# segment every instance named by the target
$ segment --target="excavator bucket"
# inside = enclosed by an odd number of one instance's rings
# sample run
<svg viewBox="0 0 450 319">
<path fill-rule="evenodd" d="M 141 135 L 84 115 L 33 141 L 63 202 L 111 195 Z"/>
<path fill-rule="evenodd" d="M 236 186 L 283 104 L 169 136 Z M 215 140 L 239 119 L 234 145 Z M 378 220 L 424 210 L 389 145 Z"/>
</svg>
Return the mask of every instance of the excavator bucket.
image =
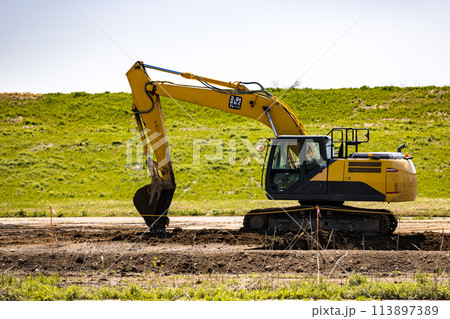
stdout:
<svg viewBox="0 0 450 319">
<path fill-rule="evenodd" d="M 149 228 L 150 234 L 165 234 L 165 230 L 169 223 L 169 219 L 167 215 L 175 190 L 175 185 L 156 178 L 154 178 L 151 183 L 139 189 L 135 194 L 133 200 L 135 207 L 142 216 L 146 224 Z"/>
</svg>

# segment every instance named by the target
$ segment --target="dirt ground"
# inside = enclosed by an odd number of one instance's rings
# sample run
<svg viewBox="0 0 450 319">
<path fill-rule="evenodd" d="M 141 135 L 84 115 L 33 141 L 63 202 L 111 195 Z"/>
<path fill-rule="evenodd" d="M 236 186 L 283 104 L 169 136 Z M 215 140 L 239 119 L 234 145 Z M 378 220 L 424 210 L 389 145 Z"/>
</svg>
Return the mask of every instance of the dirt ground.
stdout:
<svg viewBox="0 0 450 319">
<path fill-rule="evenodd" d="M 450 219 L 442 219 L 401 221 L 397 230 L 393 235 L 380 237 L 344 236 L 340 233 L 319 231 L 320 251 L 315 244 L 316 234 L 287 232 L 281 233 L 250 233 L 241 230 L 242 217 L 173 217 L 166 237 L 150 237 L 141 218 L 57 218 L 53 218 L 54 250 L 52 254 L 50 219 L 46 218 L 0 218 L 0 273 L 17 275 L 46 274 L 59 274 L 63 276 L 85 276 L 93 278 L 108 277 L 130 277 L 142 274 L 165 276 L 186 274 L 193 275 L 266 273 L 271 274 L 294 274 L 315 275 L 319 271 L 326 276 L 337 277 L 354 273 L 360 273 L 378 277 L 396 276 L 400 274 L 444 272 L 448 274 L 450 270 Z"/>
</svg>

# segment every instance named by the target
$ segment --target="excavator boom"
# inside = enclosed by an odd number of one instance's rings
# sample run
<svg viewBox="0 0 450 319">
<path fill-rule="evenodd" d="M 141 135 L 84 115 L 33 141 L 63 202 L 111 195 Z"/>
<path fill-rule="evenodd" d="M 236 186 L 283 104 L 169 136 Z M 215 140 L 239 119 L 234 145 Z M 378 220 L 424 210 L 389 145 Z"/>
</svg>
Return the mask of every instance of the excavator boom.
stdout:
<svg viewBox="0 0 450 319">
<path fill-rule="evenodd" d="M 282 101 L 273 96 L 260 85 L 258 90 L 250 90 L 242 82 L 227 82 L 157 67 L 145 64 L 137 61 L 127 73 L 127 77 L 132 90 L 133 104 L 133 110 L 147 160 L 147 164 L 152 176 L 152 182 L 138 190 L 134 197 L 134 203 L 137 209 L 153 232 L 158 233 L 163 232 L 168 223 L 167 213 L 176 187 L 161 107 L 159 96 L 165 96 L 251 118 L 264 124 L 271 128 L 275 135 L 306 135 L 305 129 L 296 114 Z M 176 84 L 168 82 L 152 81 L 146 72 L 147 68 L 182 76 L 183 78 L 197 80 L 203 86 L 192 86 Z M 150 151 L 149 144 L 153 150 L 154 158 Z M 274 123 L 284 123 L 276 127 Z"/>
</svg>

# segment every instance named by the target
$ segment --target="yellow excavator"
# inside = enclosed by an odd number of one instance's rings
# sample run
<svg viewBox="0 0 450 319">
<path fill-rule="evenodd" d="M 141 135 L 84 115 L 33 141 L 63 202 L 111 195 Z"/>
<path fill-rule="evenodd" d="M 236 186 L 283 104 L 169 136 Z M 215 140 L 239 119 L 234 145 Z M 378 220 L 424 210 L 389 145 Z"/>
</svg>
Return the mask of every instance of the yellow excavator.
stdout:
<svg viewBox="0 0 450 319">
<path fill-rule="evenodd" d="M 258 82 L 226 82 L 136 62 L 126 74 L 132 90 L 133 104 L 132 108 L 147 158 L 147 165 L 152 177 L 151 183 L 139 189 L 134 196 L 134 204 L 150 229 L 150 233 L 163 234 L 169 223 L 167 215 L 176 187 L 160 100 L 160 95 L 251 118 L 264 124 L 271 128 L 275 136 L 269 139 L 263 171 L 265 192 L 269 200 L 294 200 L 300 202 L 298 206 L 282 208 L 256 209 L 247 213 L 244 218 L 244 228 L 250 231 L 316 229 L 318 219 L 320 229 L 372 235 L 390 234 L 397 228 L 397 219 L 393 213 L 384 209 L 363 209 L 344 205 L 344 201 L 362 201 L 391 202 L 414 201 L 417 193 L 417 181 L 415 167 L 410 156 L 401 152 L 404 144 L 398 147 L 396 152 L 358 152 L 358 145 L 369 142 L 369 130 L 360 128 L 332 128 L 327 135 L 307 135 L 301 121 L 289 106 L 266 90 Z M 165 81 L 153 81 L 145 69 L 151 69 L 178 75 L 202 84 L 197 86 L 177 84 Z M 255 90 L 248 89 L 249 85 L 258 86 Z M 315 217 L 320 213 L 320 219 Z"/>
</svg>

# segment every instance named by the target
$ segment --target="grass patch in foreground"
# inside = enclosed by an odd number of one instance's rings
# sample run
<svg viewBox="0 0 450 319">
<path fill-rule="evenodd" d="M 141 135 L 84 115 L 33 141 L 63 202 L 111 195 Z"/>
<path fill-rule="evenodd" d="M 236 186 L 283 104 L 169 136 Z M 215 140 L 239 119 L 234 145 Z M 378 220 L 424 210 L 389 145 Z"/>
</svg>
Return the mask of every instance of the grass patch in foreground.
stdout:
<svg viewBox="0 0 450 319">
<path fill-rule="evenodd" d="M 304 279 L 293 280 L 281 286 L 276 286 L 267 279 L 257 278 L 253 276 L 229 277 L 219 279 L 210 277 L 204 280 L 199 280 L 194 283 L 183 283 L 171 286 L 161 278 L 144 284 L 127 283 L 111 286 L 105 284 L 92 286 L 83 286 L 65 283 L 59 276 L 43 276 L 20 278 L 7 275 L 2 275 L 0 283 L 0 300 L 136 300 L 174 300 L 178 299 L 201 300 L 235 300 L 239 301 L 254 300 L 310 299 L 317 300 L 325 299 L 334 300 L 371 300 L 375 299 L 390 300 L 450 300 L 450 282 L 435 281 L 433 277 L 423 274 L 417 274 L 412 281 L 398 282 L 376 281 L 360 275 L 352 275 L 343 284 L 327 280 L 316 281 Z"/>
</svg>

